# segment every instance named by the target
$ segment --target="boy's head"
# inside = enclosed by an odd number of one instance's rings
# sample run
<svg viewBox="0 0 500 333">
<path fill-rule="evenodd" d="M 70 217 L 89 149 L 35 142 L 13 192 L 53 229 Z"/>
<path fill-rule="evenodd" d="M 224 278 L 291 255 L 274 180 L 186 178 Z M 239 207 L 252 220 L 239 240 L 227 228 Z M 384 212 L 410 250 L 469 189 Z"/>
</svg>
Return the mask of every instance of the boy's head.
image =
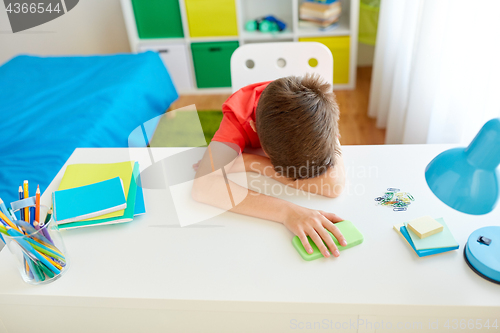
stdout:
<svg viewBox="0 0 500 333">
<path fill-rule="evenodd" d="M 270 83 L 261 94 L 256 111 L 256 128 L 262 147 L 270 159 L 276 171 L 291 179 L 303 179 L 316 177 L 326 172 L 328 168 L 333 166 L 335 162 L 335 157 L 339 150 L 337 138 L 339 134 L 338 126 L 339 110 L 331 85 L 323 81 L 318 75 L 307 75 L 303 77 L 290 76 L 278 79 Z"/>
</svg>

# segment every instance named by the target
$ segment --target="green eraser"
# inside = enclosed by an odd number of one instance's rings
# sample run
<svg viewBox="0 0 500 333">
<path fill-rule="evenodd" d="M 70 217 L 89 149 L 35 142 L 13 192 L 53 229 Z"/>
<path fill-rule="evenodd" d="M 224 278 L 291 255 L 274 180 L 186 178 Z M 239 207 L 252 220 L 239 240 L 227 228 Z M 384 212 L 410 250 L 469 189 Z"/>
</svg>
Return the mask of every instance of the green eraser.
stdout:
<svg viewBox="0 0 500 333">
<path fill-rule="evenodd" d="M 354 225 L 351 221 L 345 220 L 334 224 L 339 228 L 339 229 L 342 234 L 346 240 L 348 246 L 341 246 L 336 238 L 327 230 L 330 235 L 340 251 L 346 250 L 362 243 L 364 238 L 360 232 Z M 307 237 L 310 244 L 313 250 L 311 254 L 307 253 L 300 240 L 298 236 L 295 236 L 292 241 L 293 245 L 304 260 L 311 261 L 323 257 L 316 245 L 309 236 Z"/>
</svg>

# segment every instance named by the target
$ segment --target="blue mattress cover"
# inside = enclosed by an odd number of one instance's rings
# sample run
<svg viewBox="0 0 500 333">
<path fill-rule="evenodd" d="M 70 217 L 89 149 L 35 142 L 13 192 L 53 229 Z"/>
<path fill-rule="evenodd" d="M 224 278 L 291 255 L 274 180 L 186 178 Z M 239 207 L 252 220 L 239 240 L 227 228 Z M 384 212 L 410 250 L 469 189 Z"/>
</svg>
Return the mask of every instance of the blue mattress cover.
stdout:
<svg viewBox="0 0 500 333">
<path fill-rule="evenodd" d="M 30 195 L 34 195 L 37 183 L 43 192 L 74 150 L 79 147 L 128 147 L 128 137 L 133 130 L 144 122 L 165 112 L 178 95 L 169 75 L 158 54 L 151 52 L 137 54 L 125 54 L 102 56 L 56 57 L 17 56 L 0 67 L 0 196 L 8 206 L 18 198 L 18 188 L 25 179 L 30 182 Z"/>
</svg>

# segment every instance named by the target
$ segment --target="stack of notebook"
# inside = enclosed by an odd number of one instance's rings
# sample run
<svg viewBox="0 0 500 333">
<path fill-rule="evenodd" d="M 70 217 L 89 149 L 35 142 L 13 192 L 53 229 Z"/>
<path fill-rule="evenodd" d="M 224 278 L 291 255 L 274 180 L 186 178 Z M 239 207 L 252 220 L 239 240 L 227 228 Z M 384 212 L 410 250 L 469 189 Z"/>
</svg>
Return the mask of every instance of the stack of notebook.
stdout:
<svg viewBox="0 0 500 333">
<path fill-rule="evenodd" d="M 302 27 L 315 27 L 323 30 L 333 28 L 336 24 L 341 14 L 342 10 L 340 1 L 336 0 L 327 0 L 323 1 L 309 0 L 302 3 L 299 9 L 299 19 L 300 17 L 299 26 Z"/>
<path fill-rule="evenodd" d="M 53 216 L 61 229 L 67 229 L 106 224 L 110 224 L 133 221 L 134 216 L 145 214 L 145 208 L 142 188 L 140 187 L 139 166 L 138 162 L 127 162 L 104 164 L 74 164 L 68 166 L 58 189 L 53 194 Z"/>
<path fill-rule="evenodd" d="M 423 257 L 459 249 L 459 245 L 446 224 L 443 218 L 434 219 L 428 216 L 425 216 L 406 223 L 402 223 L 394 226 L 394 230 L 398 232 L 408 243 L 419 257 Z"/>
</svg>

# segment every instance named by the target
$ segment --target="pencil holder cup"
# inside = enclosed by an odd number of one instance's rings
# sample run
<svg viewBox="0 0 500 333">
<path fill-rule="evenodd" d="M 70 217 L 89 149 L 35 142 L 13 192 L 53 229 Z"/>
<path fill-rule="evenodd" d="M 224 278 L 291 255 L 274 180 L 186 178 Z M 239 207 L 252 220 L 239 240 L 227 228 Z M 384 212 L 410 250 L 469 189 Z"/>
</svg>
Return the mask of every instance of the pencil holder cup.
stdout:
<svg viewBox="0 0 500 333">
<path fill-rule="evenodd" d="M 24 281 L 32 285 L 46 284 L 54 281 L 60 278 L 69 268 L 69 263 L 65 246 L 61 235 L 57 225 L 48 212 L 48 207 L 40 206 L 39 220 L 44 222 L 40 223 L 34 219 L 32 223 L 21 220 L 17 220 L 11 219 L 11 224 L 6 227 L 7 233 L 2 235 L 9 250 L 17 266 Z"/>
</svg>

